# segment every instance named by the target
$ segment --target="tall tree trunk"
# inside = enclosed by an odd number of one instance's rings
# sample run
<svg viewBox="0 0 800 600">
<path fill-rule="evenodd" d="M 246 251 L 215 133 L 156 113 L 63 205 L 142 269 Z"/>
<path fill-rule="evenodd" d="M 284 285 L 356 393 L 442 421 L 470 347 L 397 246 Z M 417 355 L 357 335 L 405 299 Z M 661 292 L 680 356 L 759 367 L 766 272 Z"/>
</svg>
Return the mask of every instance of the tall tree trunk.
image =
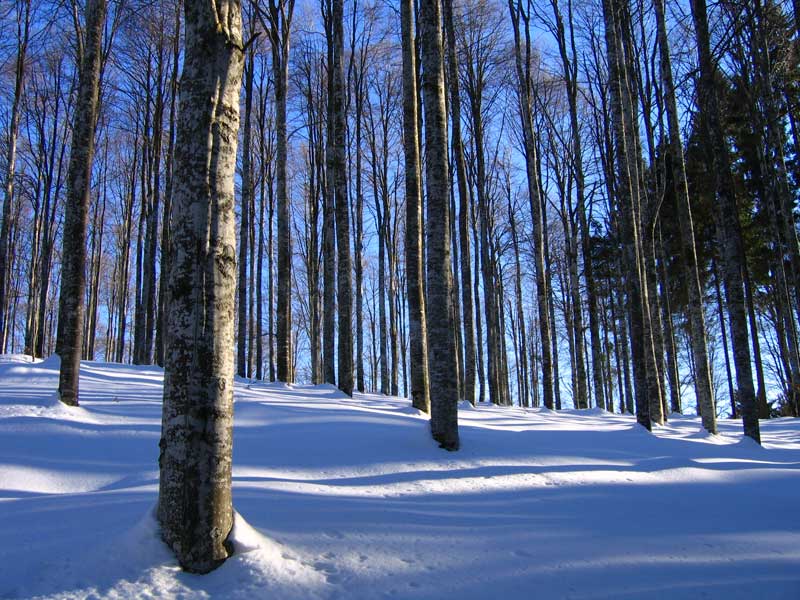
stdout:
<svg viewBox="0 0 800 600">
<path fill-rule="evenodd" d="M 486 394 L 485 388 L 486 388 L 484 364 L 483 341 L 484 340 L 481 313 L 481 306 L 479 292 L 479 287 L 480 279 L 477 274 L 473 279 L 473 291 L 475 322 L 475 328 L 477 344 L 476 348 L 478 387 L 479 387 L 478 398 L 478 402 L 484 402 Z M 478 240 L 477 227 L 477 219 L 473 214 L 471 219 L 472 225 L 472 236 L 474 252 L 474 265 L 480 264 L 479 249 L 480 245 Z"/>
<path fill-rule="evenodd" d="M 265 177 L 267 180 L 268 202 L 267 247 L 268 277 L 268 332 L 267 337 L 269 341 L 268 362 L 269 360 L 269 379 L 273 383 L 276 379 L 275 350 L 275 317 L 272 313 L 272 307 L 275 306 L 275 272 L 274 239 L 275 203 L 276 205 L 272 170 L 271 165 L 267 167 Z"/>
<path fill-rule="evenodd" d="M 456 353 L 454 337 L 450 251 L 449 179 L 441 17 L 441 4 L 439 0 L 422 0 L 420 4 L 420 31 L 425 133 L 427 205 L 427 257 L 426 266 L 429 343 L 429 365 L 431 408 L 431 434 L 444 450 L 457 450 L 459 445 L 457 404 L 458 400 L 458 383 L 456 371 Z"/>
<path fill-rule="evenodd" d="M 639 142 L 635 133 L 634 120 L 635 104 L 631 95 L 632 89 L 622 36 L 627 27 L 621 0 L 603 0 L 603 9 L 611 95 L 611 109 L 616 150 L 616 158 L 618 182 L 617 189 L 625 247 L 626 286 L 628 293 L 628 308 L 631 328 L 630 337 L 635 388 L 637 421 L 650 430 L 654 410 L 660 412 L 659 378 L 655 361 L 645 261 L 641 227 L 641 212 L 640 179 L 637 149 Z"/>
<path fill-rule="evenodd" d="M 569 27 L 569 53 L 567 35 L 558 2 L 552 2 L 556 25 L 557 39 L 562 60 L 569 105 L 570 129 L 573 155 L 572 159 L 575 178 L 578 222 L 580 227 L 581 246 L 589 323 L 591 349 L 592 371 L 596 405 L 601 407 L 605 405 L 603 398 L 603 353 L 599 332 L 597 296 L 591 249 L 591 234 L 588 215 L 589 211 L 586 200 L 586 187 L 583 163 L 583 146 L 581 138 L 578 105 L 577 56 L 574 33 L 572 4 L 568 2 L 567 20 Z"/>
<path fill-rule="evenodd" d="M 7 301 L 7 273 L 9 269 L 9 247 L 11 207 L 14 197 L 14 190 L 16 166 L 17 141 L 21 117 L 20 104 L 22 100 L 30 25 L 30 12 L 31 4 L 30 0 L 25 0 L 21 5 L 24 5 L 24 13 L 21 6 L 17 18 L 17 53 L 15 63 L 15 79 L 7 146 L 4 196 L 0 227 L 0 340 L 5 340 L 8 325 L 5 320 Z"/>
<path fill-rule="evenodd" d="M 378 323 L 379 337 L 380 391 L 384 395 L 389 395 L 389 365 L 387 331 L 386 296 L 386 238 L 385 234 L 386 222 L 386 217 L 384 213 L 377 188 L 377 182 L 380 177 L 377 171 L 378 156 L 373 153 L 373 162 L 375 169 L 373 180 L 376 182 L 374 195 L 378 236 Z"/>
<path fill-rule="evenodd" d="M 519 245 L 519 237 L 515 215 L 515 208 L 512 204 L 510 180 L 507 184 L 508 207 L 509 223 L 511 230 L 514 255 L 515 275 L 515 292 L 516 324 L 518 338 L 517 367 L 519 373 L 518 398 L 521 406 L 529 407 L 529 376 L 527 351 L 528 345 L 524 314 L 522 295 L 522 277 Z"/>
<path fill-rule="evenodd" d="M 255 347 L 256 357 L 255 361 L 256 367 L 255 378 L 260 381 L 264 378 L 263 323 L 263 278 L 264 236 L 263 232 L 265 224 L 264 217 L 265 204 L 264 191 L 264 186 L 262 182 L 259 197 L 258 225 L 257 232 L 258 238 L 256 254 L 256 337 L 256 343 Z"/>
<path fill-rule="evenodd" d="M 659 246 L 658 251 L 658 262 L 660 267 L 658 271 L 661 302 L 661 317 L 664 342 L 664 348 L 666 355 L 665 369 L 669 387 L 669 406 L 665 406 L 665 413 L 681 413 L 680 379 L 679 374 L 677 349 L 673 324 L 671 300 L 672 292 L 667 271 L 666 256 L 661 228 L 659 224 L 658 229 Z"/>
<path fill-rule="evenodd" d="M 157 310 L 157 297 L 156 260 L 161 197 L 160 171 L 163 130 L 164 95 L 163 70 L 163 48 L 159 48 L 157 59 L 155 82 L 156 88 L 154 101 L 152 145 L 150 159 L 150 172 L 148 178 L 149 195 L 151 200 L 147 219 L 144 262 L 143 294 L 145 315 L 145 330 L 142 360 L 143 364 L 152 364 L 153 360 Z"/>
<path fill-rule="evenodd" d="M 168 222 L 171 209 L 171 204 L 173 185 L 175 128 L 176 116 L 180 53 L 182 0 L 177 1 L 175 7 L 175 19 L 173 35 L 172 60 L 172 69 L 170 79 L 170 102 L 168 132 L 168 140 L 165 173 L 165 187 L 161 242 L 161 252 L 158 311 L 156 337 L 156 352 L 155 363 L 164 366 L 165 335 L 167 315 L 164 309 L 168 303 L 167 295 L 167 275 L 169 271 L 169 263 L 171 254 Z"/>
<path fill-rule="evenodd" d="M 490 229 L 491 212 L 490 199 L 487 192 L 488 184 L 485 163 L 485 151 L 481 100 L 483 93 L 481 82 L 476 82 L 470 92 L 470 103 L 474 144 L 474 154 L 476 166 L 476 193 L 479 218 L 480 250 L 480 266 L 483 282 L 485 321 L 487 340 L 487 376 L 490 402 L 501 405 L 506 403 L 501 391 L 502 385 L 499 369 L 500 338 L 499 325 L 499 308 L 496 302 L 496 283 L 494 279 L 494 265 L 490 255 L 491 236 Z"/>
<path fill-rule="evenodd" d="M 762 359 L 754 301 L 753 297 L 752 284 L 749 274 L 745 274 L 745 296 L 748 314 L 748 320 L 751 333 L 751 339 L 753 350 L 753 355 L 756 371 L 756 378 L 758 386 L 757 393 L 757 402 L 759 418 L 766 419 L 770 417 L 770 410 L 766 396 L 766 389 L 764 373 L 764 367 Z M 736 412 L 733 416 L 737 416 Z"/>
<path fill-rule="evenodd" d="M 734 359 L 737 377 L 737 393 L 741 408 L 745 435 L 760 443 L 760 433 L 750 357 L 742 274 L 747 268 L 745 259 L 734 185 L 732 179 L 729 155 L 725 140 L 715 79 L 716 67 L 711 53 L 706 4 L 706 0 L 691 0 L 700 70 L 697 93 L 706 147 L 706 159 L 714 174 L 717 199 L 715 214 L 717 226 L 717 237 L 722 247 L 722 267 L 727 307 L 729 313 Z"/>
<path fill-rule="evenodd" d="M 79 79 L 73 125 L 72 147 L 69 162 L 63 238 L 61 285 L 59 304 L 59 321 L 57 346 L 61 361 L 58 392 L 60 400 L 68 405 L 78 406 L 80 360 L 83 338 L 83 327 L 85 308 L 86 244 L 92 168 L 95 146 L 95 132 L 99 109 L 100 72 L 103 34 L 106 14 L 106 0 L 89 0 L 86 7 L 85 37 L 80 56 Z"/>
<path fill-rule="evenodd" d="M 687 308 L 692 359 L 695 366 L 695 394 L 702 411 L 704 427 L 711 433 L 716 433 L 716 410 L 712 388 L 711 371 L 707 349 L 707 336 L 703 305 L 703 294 L 701 285 L 696 251 L 694 230 L 682 142 L 680 136 L 680 130 L 665 18 L 664 0 L 653 0 L 656 14 L 661 73 L 667 117 L 674 190 L 677 204 L 681 247 L 684 251 L 679 258 L 683 266 L 688 301 Z"/>
<path fill-rule="evenodd" d="M 364 340 L 363 295 L 364 213 L 363 179 L 363 159 L 361 150 L 363 134 L 363 118 L 365 94 L 365 73 L 367 58 L 367 43 L 356 51 L 355 42 L 356 29 L 354 25 L 352 51 L 354 60 L 358 52 L 359 62 L 356 68 L 354 90 L 355 100 L 355 183 L 354 248 L 355 303 L 356 333 L 356 388 L 360 393 L 365 393 L 364 362 Z M 354 9 L 353 19 L 355 23 L 356 13 Z"/>
<path fill-rule="evenodd" d="M 334 129 L 331 173 L 334 179 L 332 188 L 334 192 L 337 256 L 338 344 L 337 346 L 338 370 L 337 376 L 339 389 L 349 396 L 353 393 L 353 342 L 352 319 L 352 265 L 350 249 L 350 236 L 349 207 L 347 189 L 347 170 L 345 140 L 346 112 L 343 60 L 344 49 L 343 42 L 343 0 L 332 0 L 332 18 L 333 60 L 329 75 L 333 81 L 331 98 L 333 123 L 328 125 Z"/>
<path fill-rule="evenodd" d="M 132 356 L 134 364 L 145 364 L 144 351 L 146 314 L 144 288 L 145 269 L 144 264 L 144 253 L 147 217 L 151 198 L 147 184 L 150 165 L 150 110 L 149 89 L 148 85 L 148 95 L 145 99 L 141 140 L 141 157 L 139 173 L 140 202 L 139 215 L 137 226 L 136 261 L 135 260 L 134 313 L 133 347 Z M 148 63 L 147 79 L 149 82 L 149 61 Z"/>
<path fill-rule="evenodd" d="M 130 263 L 130 250 L 132 238 L 133 220 L 133 208 L 135 204 L 136 190 L 135 176 L 138 159 L 138 143 L 134 143 L 133 158 L 130 167 L 131 172 L 128 189 L 125 200 L 123 224 L 122 254 L 120 258 L 121 266 L 121 272 L 119 292 L 120 298 L 118 309 L 118 319 L 120 331 L 118 336 L 115 361 L 121 363 L 124 359 L 126 340 L 128 301 L 129 295 L 128 291 Z M 138 132 L 134 139 L 138 137 Z"/>
<path fill-rule="evenodd" d="M 453 156 L 455 161 L 459 201 L 458 236 L 461 256 L 460 261 L 462 319 L 464 331 L 464 363 L 463 367 L 464 397 L 473 404 L 475 400 L 475 375 L 476 358 L 474 317 L 472 295 L 472 276 L 470 260 L 470 247 L 468 230 L 471 201 L 471 190 L 468 186 L 461 129 L 461 105 L 459 85 L 459 76 L 454 29 L 452 0 L 443 0 L 442 5 L 447 48 L 447 56 L 449 96 L 449 105 L 452 125 L 451 142 Z"/>
<path fill-rule="evenodd" d="M 253 285 L 252 279 L 248 286 L 248 251 L 250 243 L 249 235 L 252 216 L 250 212 L 253 189 L 251 141 L 251 122 L 254 74 L 254 52 L 251 45 L 246 54 L 244 69 L 244 113 L 243 120 L 241 185 L 239 253 L 237 288 L 238 301 L 237 306 L 238 313 L 237 330 L 237 374 L 241 377 L 248 377 L 247 360 L 248 314 L 247 310 L 248 288 Z"/>
<path fill-rule="evenodd" d="M 325 152 L 326 156 L 325 182 L 323 188 L 323 213 L 322 248 L 324 266 L 323 275 L 323 305 L 324 309 L 323 340 L 323 362 L 324 382 L 336 385 L 335 331 L 336 325 L 336 271 L 337 267 L 335 218 L 334 165 L 335 130 L 334 117 L 334 43 L 331 0 L 320 0 L 328 9 L 324 16 L 327 42 L 327 96 L 326 115 L 327 119 Z"/>
<path fill-rule="evenodd" d="M 559 372 L 560 366 L 559 358 L 558 337 L 555 328 L 555 304 L 554 297 L 551 286 L 548 286 L 548 293 L 546 299 L 546 310 L 545 315 L 549 320 L 549 328 L 552 333 L 551 338 L 552 349 L 551 350 L 551 358 L 553 381 L 553 393 L 554 407 L 557 411 L 562 409 L 561 388 L 560 384 L 561 380 Z M 550 253 L 550 246 L 547 220 L 543 219 L 542 223 L 543 229 L 543 244 L 545 279 L 549 282 L 553 280 L 552 267 L 552 263 Z M 537 168 L 540 178 L 541 178 L 541 170 Z M 539 185 L 541 191 L 541 179 Z"/>
<path fill-rule="evenodd" d="M 731 407 L 731 418 L 736 418 L 738 415 L 738 410 L 736 404 L 736 395 L 734 387 L 730 362 L 729 346 L 724 315 L 723 297 L 721 291 L 720 277 L 716 260 L 712 258 L 712 270 L 714 277 L 714 284 L 720 328 L 726 372 L 726 378 L 728 386 L 729 400 Z"/>
<path fill-rule="evenodd" d="M 234 357 L 233 353 L 236 280 L 234 186 L 239 120 L 239 99 L 244 58 L 242 46 L 241 6 L 237 0 L 185 3 L 185 56 L 180 91 L 180 105 L 175 160 L 175 185 L 170 223 L 173 248 L 169 284 L 169 328 L 167 337 L 161 443 L 158 514 L 163 540 L 173 549 L 183 569 L 203 574 L 219 566 L 232 552 L 227 539 L 233 524 L 231 489 Z"/>
<path fill-rule="evenodd" d="M 550 409 L 554 408 L 553 390 L 558 384 L 553 375 L 552 340 L 551 322 L 548 315 L 548 300 L 550 292 L 545 272 L 544 247 L 544 222 L 546 218 L 544 213 L 539 184 L 536 134 L 534 130 L 531 112 L 533 107 L 532 98 L 531 54 L 532 50 L 529 27 L 531 4 L 530 0 L 523 7 L 523 0 L 508 0 L 515 40 L 515 60 L 518 84 L 518 95 L 523 133 L 523 144 L 533 225 L 534 259 L 536 270 L 536 282 L 542 365 L 543 404 Z"/>
<path fill-rule="evenodd" d="M 290 42 L 290 31 L 295 0 L 271 0 L 268 8 L 269 34 L 272 52 L 273 75 L 275 90 L 276 166 L 277 200 L 277 272 L 276 343 L 277 379 L 284 382 L 293 382 L 291 331 L 292 319 L 291 293 L 292 267 L 291 219 L 287 185 L 287 108 L 288 66 Z"/>
</svg>

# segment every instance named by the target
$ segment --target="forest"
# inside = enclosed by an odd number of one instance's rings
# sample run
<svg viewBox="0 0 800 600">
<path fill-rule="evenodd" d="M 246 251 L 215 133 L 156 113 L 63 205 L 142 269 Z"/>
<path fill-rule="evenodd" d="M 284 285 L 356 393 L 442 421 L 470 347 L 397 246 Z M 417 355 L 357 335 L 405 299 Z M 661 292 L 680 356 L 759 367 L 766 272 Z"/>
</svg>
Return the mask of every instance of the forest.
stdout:
<svg viewBox="0 0 800 600">
<path fill-rule="evenodd" d="M 350 397 L 356 392 L 406 397 L 430 418 L 431 435 L 445 450 L 459 450 L 458 401 L 551 410 L 595 408 L 632 416 L 649 431 L 679 414 L 698 414 L 707 433 L 717 434 L 720 419 L 741 419 L 744 435 L 760 443 L 760 423 L 773 417 L 800 417 L 800 246 L 796 218 L 800 161 L 800 2 L 796 0 L 402 0 L 222 0 L 211 2 L 124 0 L 10 0 L 0 3 L 0 171 L 4 182 L 0 231 L 0 353 L 60 357 L 59 398 L 66 405 L 78 406 L 80 360 L 165 367 L 159 515 L 163 536 L 187 569 L 205 573 L 224 559 L 232 512 L 223 509 L 210 550 L 186 548 L 183 524 L 208 508 L 179 506 L 191 474 L 227 480 L 228 492 L 202 502 L 230 506 L 233 375 L 252 381 L 331 384 Z M 169 450 L 194 444 L 216 447 L 213 466 Z M 193 431 L 181 415 L 207 424 Z"/>
</svg>

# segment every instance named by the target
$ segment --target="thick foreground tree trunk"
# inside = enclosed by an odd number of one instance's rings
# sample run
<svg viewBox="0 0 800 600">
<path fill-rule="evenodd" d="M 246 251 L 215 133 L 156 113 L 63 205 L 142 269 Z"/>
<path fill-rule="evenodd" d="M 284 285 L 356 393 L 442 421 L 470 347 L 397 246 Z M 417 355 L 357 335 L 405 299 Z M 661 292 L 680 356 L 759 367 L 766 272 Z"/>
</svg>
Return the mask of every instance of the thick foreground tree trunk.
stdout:
<svg viewBox="0 0 800 600">
<path fill-rule="evenodd" d="M 234 346 L 234 316 L 236 281 L 234 190 L 240 90 L 243 66 L 241 8 L 238 0 L 198 1 L 185 3 L 185 59 L 180 91 L 180 105 L 175 158 L 174 191 L 170 223 L 173 246 L 169 284 L 169 317 L 165 363 L 164 398 L 159 462 L 160 468 L 158 515 L 164 541 L 173 549 L 183 569 L 203 574 L 219 566 L 232 552 L 226 541 L 233 522 L 231 488 Z"/>
</svg>

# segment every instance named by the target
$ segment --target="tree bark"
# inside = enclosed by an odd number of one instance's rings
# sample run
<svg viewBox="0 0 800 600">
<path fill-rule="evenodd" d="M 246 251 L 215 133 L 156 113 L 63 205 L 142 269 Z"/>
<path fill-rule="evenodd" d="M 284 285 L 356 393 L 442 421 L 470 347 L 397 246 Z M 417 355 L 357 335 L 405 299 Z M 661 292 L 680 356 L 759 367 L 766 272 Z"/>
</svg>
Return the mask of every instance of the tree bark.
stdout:
<svg viewBox="0 0 800 600">
<path fill-rule="evenodd" d="M 175 161 L 173 208 L 170 219 L 173 247 L 169 284 L 170 315 L 165 358 L 164 398 L 159 462 L 160 470 L 158 514 L 163 540 L 172 548 L 184 570 L 203 574 L 217 567 L 232 553 L 227 539 L 233 523 L 231 488 L 234 359 L 233 354 L 236 279 L 234 187 L 239 121 L 239 98 L 244 59 L 240 3 L 236 0 L 220 0 L 214 2 L 186 2 L 185 7 L 185 57 L 180 89 L 180 104 Z"/>
<path fill-rule="evenodd" d="M 716 433 L 716 410 L 712 388 L 711 370 L 707 350 L 707 336 L 703 305 L 703 294 L 701 285 L 697 259 L 694 230 L 682 142 L 680 136 L 680 131 L 674 85 L 664 11 L 664 0 L 654 0 L 657 23 L 657 32 L 660 55 L 661 78 L 664 86 L 664 97 L 667 116 L 669 140 L 669 150 L 672 161 L 673 185 L 677 204 L 681 247 L 684 251 L 680 257 L 683 267 L 688 300 L 687 307 L 692 358 L 695 366 L 695 394 L 702 411 L 704 427 L 711 433 Z"/>
<path fill-rule="evenodd" d="M 475 374 L 476 360 L 475 331 L 472 292 L 472 274 L 470 261 L 469 218 L 471 208 L 471 189 L 468 185 L 466 171 L 461 129 L 461 105 L 459 83 L 459 78 L 454 29 L 452 0 L 443 0 L 442 6 L 447 47 L 447 57 L 450 110 L 452 127 L 451 142 L 453 156 L 455 160 L 459 202 L 458 231 L 461 258 L 460 262 L 462 317 L 464 332 L 464 363 L 463 367 L 464 397 L 472 403 L 475 402 Z"/>
<path fill-rule="evenodd" d="M 68 170 L 65 222 L 63 236 L 61 287 L 59 302 L 59 321 L 57 346 L 61 361 L 58 392 L 60 400 L 65 404 L 77 406 L 79 401 L 79 375 L 85 311 L 86 260 L 86 244 L 92 168 L 95 146 L 95 132 L 99 109 L 100 72 L 103 34 L 106 12 L 106 0 L 89 0 L 86 9 L 85 40 L 80 58 L 79 79 L 73 125 L 72 146 Z"/>
<path fill-rule="evenodd" d="M 331 0 L 321 0 L 322 5 L 327 7 L 324 15 L 327 43 L 327 98 L 326 115 L 327 119 L 325 152 L 326 156 L 325 182 L 323 188 L 323 212 L 322 247 L 324 268 L 323 273 L 323 374 L 325 383 L 336 384 L 336 357 L 335 352 L 336 330 L 336 272 L 337 268 L 334 175 L 335 120 L 334 87 L 333 71 L 334 67 L 334 41 Z"/>
<path fill-rule="evenodd" d="M 273 75 L 275 90 L 276 163 L 277 203 L 277 280 L 276 333 L 276 374 L 279 381 L 292 382 L 291 337 L 292 313 L 291 298 L 292 262 L 292 251 L 290 211 L 287 187 L 287 108 L 288 66 L 290 42 L 290 30 L 295 0 L 271 0 L 269 7 L 269 30 L 272 52 Z"/>
<path fill-rule="evenodd" d="M 511 13 L 515 44 L 515 61 L 518 84 L 518 98 L 522 123 L 524 148 L 528 185 L 528 189 L 533 225 L 534 255 L 542 364 L 542 396 L 545 407 L 554 409 L 554 388 L 558 383 L 554 382 L 552 348 L 552 337 L 551 324 L 548 313 L 548 300 L 550 293 L 545 271 L 544 249 L 545 245 L 544 232 L 544 214 L 539 185 L 536 135 L 534 130 L 531 113 L 532 108 L 530 63 L 531 45 L 528 23 L 530 12 L 530 0 L 525 8 L 520 0 L 508 0 L 509 11 Z"/>
<path fill-rule="evenodd" d="M 344 47 L 343 42 L 343 0 L 332 0 L 333 62 L 329 71 L 329 75 L 333 81 L 331 98 L 333 123 L 329 123 L 329 127 L 333 126 L 332 169 L 335 213 L 337 260 L 338 346 L 337 350 L 338 366 L 337 376 L 339 389 L 347 395 L 352 395 L 354 386 L 353 367 L 352 292 L 352 264 L 350 246 L 349 204 L 347 190 L 347 168 L 345 142 L 346 110 L 343 64 Z"/>
<path fill-rule="evenodd" d="M 729 315 L 735 367 L 737 376 L 737 393 L 741 408 L 745 435 L 760 443 L 760 434 L 750 356 L 742 274 L 746 267 L 741 231 L 728 150 L 725 140 L 715 80 L 716 67 L 711 53 L 706 4 L 706 0 L 691 0 L 692 17 L 694 22 L 700 73 L 697 92 L 708 163 L 714 174 L 717 199 L 715 214 L 718 240 L 722 247 L 722 267 L 727 307 Z"/>
<path fill-rule="evenodd" d="M 171 252 L 168 221 L 171 208 L 173 184 L 175 131 L 180 56 L 182 0 L 177 1 L 175 7 L 175 18 L 172 45 L 172 69 L 170 77 L 170 101 L 168 133 L 168 142 L 166 158 L 165 179 L 165 188 L 162 227 L 161 242 L 161 253 L 157 326 L 155 343 L 156 347 L 155 363 L 163 367 L 164 361 L 166 321 L 167 317 L 165 308 L 168 303 L 167 294 L 167 277 Z"/>
<path fill-rule="evenodd" d="M 4 191 L 4 199 L 0 227 L 0 341 L 6 340 L 7 326 L 5 320 L 7 297 L 6 285 L 8 268 L 11 207 L 14 197 L 14 192 L 16 165 L 17 141 L 21 117 L 20 104 L 22 100 L 25 76 L 25 70 L 30 27 L 30 12 L 31 4 L 30 0 L 25 0 L 24 5 L 24 15 L 21 11 L 17 16 L 17 54 L 15 62 L 15 75 L 14 92 L 11 111 L 6 160 L 6 167 Z"/>
<path fill-rule="evenodd" d="M 426 264 L 427 302 L 429 321 L 429 364 L 431 407 L 431 432 L 434 439 L 446 450 L 458 450 L 459 444 L 457 413 L 458 389 L 452 296 L 450 249 L 449 180 L 441 16 L 441 0 L 422 0 L 420 4 L 420 27 L 422 75 L 422 89 L 424 109 L 426 164 L 427 212 L 426 226 L 427 258 Z"/>
<path fill-rule="evenodd" d="M 248 377 L 247 360 L 248 314 L 247 310 L 248 288 L 248 257 L 250 226 L 250 222 L 253 217 L 250 213 L 251 201 L 253 193 L 253 185 L 251 153 L 251 122 L 253 91 L 254 67 L 254 54 L 251 47 L 246 54 L 244 70 L 244 112 L 243 121 L 241 185 L 239 253 L 237 288 L 237 309 L 238 313 L 237 326 L 237 375 L 241 377 Z M 251 279 L 250 286 L 254 285 Z"/>
</svg>

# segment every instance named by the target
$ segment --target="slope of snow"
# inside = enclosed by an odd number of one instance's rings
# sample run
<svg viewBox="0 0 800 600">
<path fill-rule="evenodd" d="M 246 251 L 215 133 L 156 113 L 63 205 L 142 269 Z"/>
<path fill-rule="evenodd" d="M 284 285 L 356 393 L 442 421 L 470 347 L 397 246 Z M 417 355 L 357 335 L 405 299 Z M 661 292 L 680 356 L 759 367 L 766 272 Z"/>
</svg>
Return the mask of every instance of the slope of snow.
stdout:
<svg viewBox="0 0 800 600">
<path fill-rule="evenodd" d="M 153 512 L 158 488 L 161 370 L 90 362 L 82 363 L 80 409 L 63 408 L 55 399 L 58 360 L 38 362 L 19 356 L 0 357 L 0 598 L 438 599 L 529 598 L 800 598 L 800 421 L 786 418 L 762 423 L 764 449 L 742 438 L 740 422 L 721 422 L 721 436 L 704 435 L 697 418 L 677 416 L 653 435 L 640 428 L 631 417 L 591 411 L 522 410 L 481 405 L 460 410 L 462 450 L 454 454 L 441 451 L 429 437 L 427 420 L 405 400 L 368 395 L 346 398 L 332 387 L 236 382 L 234 455 L 235 555 L 211 575 L 185 575 L 159 539 Z"/>
</svg>

